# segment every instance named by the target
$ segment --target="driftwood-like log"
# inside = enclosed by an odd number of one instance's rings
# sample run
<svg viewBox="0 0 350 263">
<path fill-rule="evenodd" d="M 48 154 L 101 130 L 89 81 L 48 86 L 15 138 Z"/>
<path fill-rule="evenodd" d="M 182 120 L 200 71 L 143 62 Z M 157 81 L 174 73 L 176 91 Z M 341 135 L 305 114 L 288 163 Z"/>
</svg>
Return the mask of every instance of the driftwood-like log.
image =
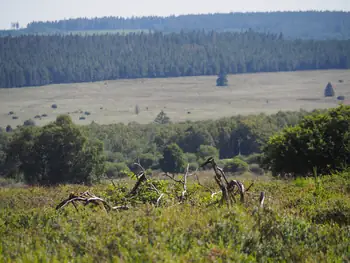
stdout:
<svg viewBox="0 0 350 263">
<path fill-rule="evenodd" d="M 245 188 L 243 184 L 243 183 L 237 180 L 233 180 L 229 181 L 228 180 L 222 168 L 218 167 L 213 157 L 209 157 L 200 167 L 204 167 L 206 165 L 211 164 L 212 167 L 215 173 L 215 174 L 214 178 L 222 193 L 222 198 L 220 202 L 222 205 L 225 201 L 228 206 L 232 205 L 231 204 L 231 203 L 236 202 L 235 195 L 235 194 L 239 193 L 240 195 L 240 201 L 244 204 Z M 235 191 L 236 189 L 237 187 L 237 191 Z M 213 197 L 214 193 L 212 193 Z"/>
<path fill-rule="evenodd" d="M 90 192 L 87 191 L 82 193 L 77 194 L 75 193 L 71 193 L 68 198 L 64 200 L 59 204 L 56 206 L 56 210 L 62 209 L 66 206 L 71 203 L 73 204 L 76 210 L 78 210 L 77 206 L 76 206 L 75 202 L 81 202 L 85 206 L 91 203 L 95 205 L 101 205 L 101 203 L 107 212 L 111 210 L 112 208 L 105 200 L 90 193 Z"/>
</svg>

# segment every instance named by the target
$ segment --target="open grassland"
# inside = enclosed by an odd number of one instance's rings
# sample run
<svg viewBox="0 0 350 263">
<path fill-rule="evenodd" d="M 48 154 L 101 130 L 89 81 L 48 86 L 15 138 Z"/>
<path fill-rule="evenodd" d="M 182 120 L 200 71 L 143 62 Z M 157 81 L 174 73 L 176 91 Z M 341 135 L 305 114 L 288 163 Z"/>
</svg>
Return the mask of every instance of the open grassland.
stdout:
<svg viewBox="0 0 350 263">
<path fill-rule="evenodd" d="M 47 114 L 47 116 L 35 119 L 37 124 L 42 125 L 54 120 L 58 114 L 70 114 L 75 122 L 82 124 L 87 124 L 93 121 L 102 124 L 116 123 L 120 122 L 127 123 L 134 121 L 140 123 L 148 123 L 153 121 L 158 113 L 162 110 L 174 121 L 213 119 L 240 114 L 273 113 L 278 111 L 297 110 L 301 109 L 310 110 L 317 108 L 327 108 L 336 106 L 339 102 L 334 98 L 324 98 L 324 89 L 329 81 L 333 84 L 337 95 L 350 96 L 350 70 L 329 70 L 323 71 L 286 72 L 232 75 L 228 77 L 229 87 L 216 87 L 216 76 L 187 77 L 158 79 L 141 79 L 109 81 L 90 83 L 65 84 L 26 88 L 0 89 L 0 127 L 22 125 L 25 120 Z M 57 104 L 57 109 L 52 109 L 51 104 Z M 139 114 L 135 114 L 136 104 L 139 109 Z M 86 120 L 79 120 L 83 115 Z M 10 111 L 15 113 L 9 116 Z"/>
<path fill-rule="evenodd" d="M 350 176 L 348 172 L 340 175 L 327 176 L 316 179 L 299 179 L 291 181 L 261 180 L 256 181 L 244 205 L 236 204 L 230 209 L 226 207 L 206 206 L 212 201 L 208 192 L 191 181 L 188 186 L 188 197 L 184 204 L 178 204 L 172 196 L 176 194 L 180 195 L 181 191 L 164 184 L 166 191 L 159 208 L 149 204 L 137 204 L 129 210 L 107 213 L 97 208 L 79 206 L 78 213 L 73 206 L 68 206 L 58 212 L 54 207 L 72 191 L 84 191 L 88 189 L 95 194 L 104 198 L 111 204 L 116 204 L 121 198 L 121 193 L 132 187 L 131 182 L 116 182 L 116 187 L 107 184 L 90 187 L 69 185 L 48 188 L 38 187 L 16 188 L 0 188 L 0 262 L 233 262 L 350 262 Z M 258 201 L 256 195 L 262 191 L 266 192 L 265 208 L 257 211 Z M 205 184 L 210 187 L 214 187 L 213 179 L 207 178 Z M 244 184 L 249 185 L 250 179 L 243 179 Z"/>
</svg>

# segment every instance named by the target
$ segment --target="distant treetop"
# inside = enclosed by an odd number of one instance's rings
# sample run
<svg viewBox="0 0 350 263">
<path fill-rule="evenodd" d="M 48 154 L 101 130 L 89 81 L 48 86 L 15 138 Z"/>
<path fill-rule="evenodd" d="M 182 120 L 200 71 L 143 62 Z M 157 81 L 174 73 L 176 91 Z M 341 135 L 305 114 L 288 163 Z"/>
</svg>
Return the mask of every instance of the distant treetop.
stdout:
<svg viewBox="0 0 350 263">
<path fill-rule="evenodd" d="M 63 20 L 48 22 L 36 21 L 28 24 L 26 29 L 14 30 L 0 31 L 0 35 L 5 34 L 36 33 L 61 32 L 93 30 L 145 30 L 169 32 L 179 32 L 183 30 L 194 30 L 239 31 L 251 29 L 255 31 L 277 33 L 282 32 L 288 38 L 327 39 L 346 39 L 350 38 L 350 12 L 336 11 L 280 11 L 276 12 L 232 13 L 194 14 L 162 17 L 158 16 L 138 17 L 125 18 L 119 17 L 81 18 Z"/>
</svg>

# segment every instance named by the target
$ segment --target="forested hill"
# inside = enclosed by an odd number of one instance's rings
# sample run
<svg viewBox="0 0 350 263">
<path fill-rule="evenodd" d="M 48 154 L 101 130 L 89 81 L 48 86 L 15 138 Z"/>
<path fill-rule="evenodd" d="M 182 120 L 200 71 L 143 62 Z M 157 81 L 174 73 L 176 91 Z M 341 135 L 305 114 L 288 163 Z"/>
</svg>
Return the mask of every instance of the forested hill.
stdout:
<svg viewBox="0 0 350 263">
<path fill-rule="evenodd" d="M 164 34 L 162 33 L 144 34 L 79 36 L 80 35 L 57 36 L 36 36 L 4 37 L 0 38 L 0 87 L 4 88 L 41 85 L 52 83 L 84 82 L 123 78 L 160 77 L 169 77 L 203 75 L 214 75 L 220 72 L 231 73 L 264 72 L 322 69 L 346 69 L 350 67 L 350 40 L 329 40 L 325 41 L 305 40 L 285 40 L 281 35 L 257 33 L 250 31 L 244 33 L 192 31 L 188 32 Z"/>
<path fill-rule="evenodd" d="M 250 29 L 261 32 L 279 33 L 282 32 L 288 38 L 327 39 L 350 39 L 350 12 L 312 11 L 304 11 L 302 12 L 267 12 L 245 13 L 223 13 L 158 17 L 154 16 L 148 17 L 136 17 L 132 18 L 112 17 L 94 18 L 90 19 L 84 18 L 73 19 L 50 22 L 33 22 L 28 25 L 26 31 L 29 32 L 53 32 L 58 31 L 65 32 L 95 30 L 133 30 L 137 29 L 168 32 L 179 32 L 185 30 L 244 31 Z"/>
</svg>

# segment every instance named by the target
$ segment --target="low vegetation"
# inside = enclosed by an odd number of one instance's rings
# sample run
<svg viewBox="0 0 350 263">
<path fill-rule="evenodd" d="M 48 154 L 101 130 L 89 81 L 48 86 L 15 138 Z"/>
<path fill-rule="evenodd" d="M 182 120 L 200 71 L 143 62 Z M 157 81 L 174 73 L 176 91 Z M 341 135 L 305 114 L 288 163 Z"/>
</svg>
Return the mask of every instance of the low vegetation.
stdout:
<svg viewBox="0 0 350 263">
<path fill-rule="evenodd" d="M 147 262 L 151 261 L 182 262 L 279 262 L 283 261 L 298 262 L 345 262 L 349 260 L 350 224 L 350 181 L 349 172 L 315 179 L 300 179 L 289 181 L 256 181 L 246 204 L 235 203 L 231 208 L 206 206 L 212 202 L 209 192 L 191 180 L 188 185 L 188 199 L 180 205 L 175 197 L 182 192 L 176 189 L 176 183 L 166 180 L 157 181 L 157 187 L 168 190 L 159 206 L 153 205 L 154 196 L 142 195 L 144 200 L 137 200 L 131 209 L 114 211 L 106 214 L 101 207 L 77 205 L 78 211 L 72 206 L 68 206 L 63 209 L 55 210 L 56 205 L 71 192 L 82 192 L 88 190 L 112 204 L 122 203 L 122 196 L 131 189 L 131 182 L 119 182 L 114 186 L 110 184 L 96 185 L 92 187 L 66 185 L 51 188 L 33 187 L 28 189 L 18 188 L 0 188 L 0 252 L 1 261 L 6 262 L 22 261 L 35 262 L 39 261 L 46 262 Z M 258 197 L 253 194 L 262 190 L 267 193 L 264 208 L 258 209 L 259 204 Z M 204 184 L 209 187 L 213 186 L 210 179 Z"/>
<path fill-rule="evenodd" d="M 74 125 L 69 116 L 60 116 L 52 123 L 43 127 L 23 126 L 10 133 L 0 132 L 0 171 L 5 171 L 0 180 L 0 247 L 0 261 L 61 262 L 109 262 L 113 261 L 142 262 L 155 261 L 178 262 L 278 262 L 282 261 L 301 262 L 345 262 L 350 260 L 350 182 L 348 137 L 350 112 L 350 106 L 341 105 L 331 110 L 239 117 L 195 123 L 141 125 L 137 124 L 100 126 L 94 123 L 87 127 Z M 135 148 L 145 150 L 135 154 Z M 102 142 L 98 138 L 104 138 L 104 148 Z"/>
</svg>

